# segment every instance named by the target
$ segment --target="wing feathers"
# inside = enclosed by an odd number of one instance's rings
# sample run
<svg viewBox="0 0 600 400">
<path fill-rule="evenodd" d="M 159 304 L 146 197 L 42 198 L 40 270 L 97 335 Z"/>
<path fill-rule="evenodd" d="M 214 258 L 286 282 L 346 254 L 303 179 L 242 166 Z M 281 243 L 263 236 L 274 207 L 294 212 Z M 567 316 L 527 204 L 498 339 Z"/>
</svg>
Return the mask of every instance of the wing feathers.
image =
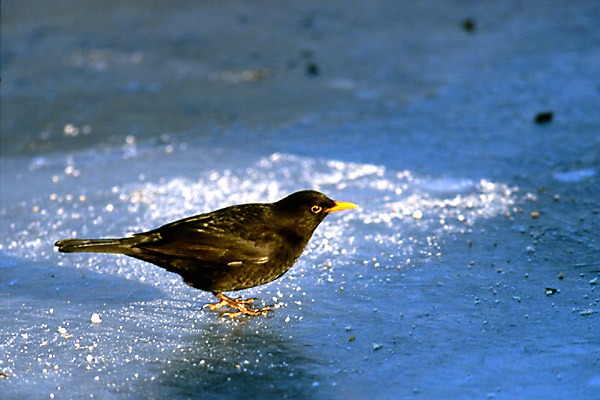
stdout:
<svg viewBox="0 0 600 400">
<path fill-rule="evenodd" d="M 153 236 L 152 240 L 145 240 L 135 247 L 140 249 L 175 257 L 202 260 L 215 263 L 222 263 L 231 266 L 239 266 L 245 264 L 265 264 L 277 245 L 271 240 L 260 241 L 253 237 L 241 237 L 235 224 L 215 224 L 213 219 L 208 215 L 193 217 L 172 223 L 152 231 Z M 224 230 L 222 226 L 228 226 L 230 230 Z M 255 235 L 261 235 L 258 231 Z"/>
</svg>

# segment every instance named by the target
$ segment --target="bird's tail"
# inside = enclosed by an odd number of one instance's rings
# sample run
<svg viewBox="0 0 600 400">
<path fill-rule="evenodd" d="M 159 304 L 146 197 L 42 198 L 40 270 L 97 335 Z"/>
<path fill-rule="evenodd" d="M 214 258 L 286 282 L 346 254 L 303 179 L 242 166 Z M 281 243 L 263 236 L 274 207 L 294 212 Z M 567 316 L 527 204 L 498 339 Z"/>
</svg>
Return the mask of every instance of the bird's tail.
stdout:
<svg viewBox="0 0 600 400">
<path fill-rule="evenodd" d="M 54 246 L 56 251 L 67 253 L 80 252 L 103 253 L 126 253 L 137 240 L 133 238 L 100 239 L 63 239 L 56 242 Z"/>
</svg>

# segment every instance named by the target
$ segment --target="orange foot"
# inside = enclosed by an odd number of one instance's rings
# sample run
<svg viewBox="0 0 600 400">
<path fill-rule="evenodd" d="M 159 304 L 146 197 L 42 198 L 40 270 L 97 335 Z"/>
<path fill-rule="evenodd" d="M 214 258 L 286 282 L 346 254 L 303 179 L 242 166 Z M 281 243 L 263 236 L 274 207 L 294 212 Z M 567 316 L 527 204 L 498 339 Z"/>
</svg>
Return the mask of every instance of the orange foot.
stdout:
<svg viewBox="0 0 600 400">
<path fill-rule="evenodd" d="M 240 297 L 235 299 L 230 298 L 221 293 L 213 293 L 220 301 L 217 303 L 211 303 L 203 305 L 201 309 L 208 307 L 211 311 L 224 306 L 228 306 L 239 310 L 235 312 L 228 312 L 223 314 L 222 317 L 225 316 L 232 318 L 245 314 L 250 315 L 265 315 L 271 311 L 272 306 L 268 306 L 260 308 L 252 308 L 245 305 L 260 299 L 254 298 L 244 300 Z"/>
</svg>

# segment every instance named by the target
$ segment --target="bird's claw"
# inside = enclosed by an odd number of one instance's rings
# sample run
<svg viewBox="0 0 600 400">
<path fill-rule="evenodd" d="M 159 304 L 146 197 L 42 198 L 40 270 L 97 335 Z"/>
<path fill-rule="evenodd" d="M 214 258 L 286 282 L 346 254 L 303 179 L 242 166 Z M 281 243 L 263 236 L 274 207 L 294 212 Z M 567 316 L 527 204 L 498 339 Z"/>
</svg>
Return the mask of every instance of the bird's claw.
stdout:
<svg viewBox="0 0 600 400">
<path fill-rule="evenodd" d="M 225 306 L 235 308 L 239 311 L 223 313 L 221 317 L 225 317 L 234 318 L 244 314 L 251 315 L 265 315 L 273 311 L 271 306 L 267 306 L 260 308 L 252 308 L 245 305 L 261 299 L 255 298 L 243 299 L 240 297 L 232 299 L 220 293 L 215 293 L 215 295 L 220 301 L 217 303 L 209 303 L 202 306 L 201 310 L 208 307 L 211 311 L 212 310 Z"/>
<path fill-rule="evenodd" d="M 260 301 L 260 299 L 258 298 L 254 298 L 242 299 L 242 297 L 239 297 L 233 300 L 237 303 L 245 304 L 249 303 L 253 303 L 255 301 Z"/>
<path fill-rule="evenodd" d="M 211 310 L 212 310 L 228 305 L 225 301 L 221 300 L 220 302 L 216 303 L 210 303 L 204 304 L 201 308 L 201 310 L 205 310 L 203 309 L 208 308 Z"/>
</svg>

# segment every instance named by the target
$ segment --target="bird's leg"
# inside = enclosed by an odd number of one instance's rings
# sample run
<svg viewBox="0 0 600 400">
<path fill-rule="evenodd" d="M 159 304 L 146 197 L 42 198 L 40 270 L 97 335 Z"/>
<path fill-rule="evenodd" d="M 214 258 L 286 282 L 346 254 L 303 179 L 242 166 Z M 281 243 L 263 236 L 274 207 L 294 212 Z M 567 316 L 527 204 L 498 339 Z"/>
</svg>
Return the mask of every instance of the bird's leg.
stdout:
<svg viewBox="0 0 600 400">
<path fill-rule="evenodd" d="M 234 312 L 227 312 L 222 315 L 232 318 L 239 316 L 243 314 L 254 315 L 266 315 L 270 311 L 272 306 L 268 306 L 256 309 L 251 307 L 246 306 L 246 304 L 251 303 L 257 300 L 256 298 L 252 298 L 243 300 L 240 296 L 240 298 L 232 299 L 228 297 L 221 293 L 214 293 L 216 297 L 220 300 L 218 303 L 211 303 L 203 305 L 202 308 L 203 309 L 207 307 L 213 310 L 220 307 L 227 306 L 238 309 L 238 311 Z"/>
</svg>

